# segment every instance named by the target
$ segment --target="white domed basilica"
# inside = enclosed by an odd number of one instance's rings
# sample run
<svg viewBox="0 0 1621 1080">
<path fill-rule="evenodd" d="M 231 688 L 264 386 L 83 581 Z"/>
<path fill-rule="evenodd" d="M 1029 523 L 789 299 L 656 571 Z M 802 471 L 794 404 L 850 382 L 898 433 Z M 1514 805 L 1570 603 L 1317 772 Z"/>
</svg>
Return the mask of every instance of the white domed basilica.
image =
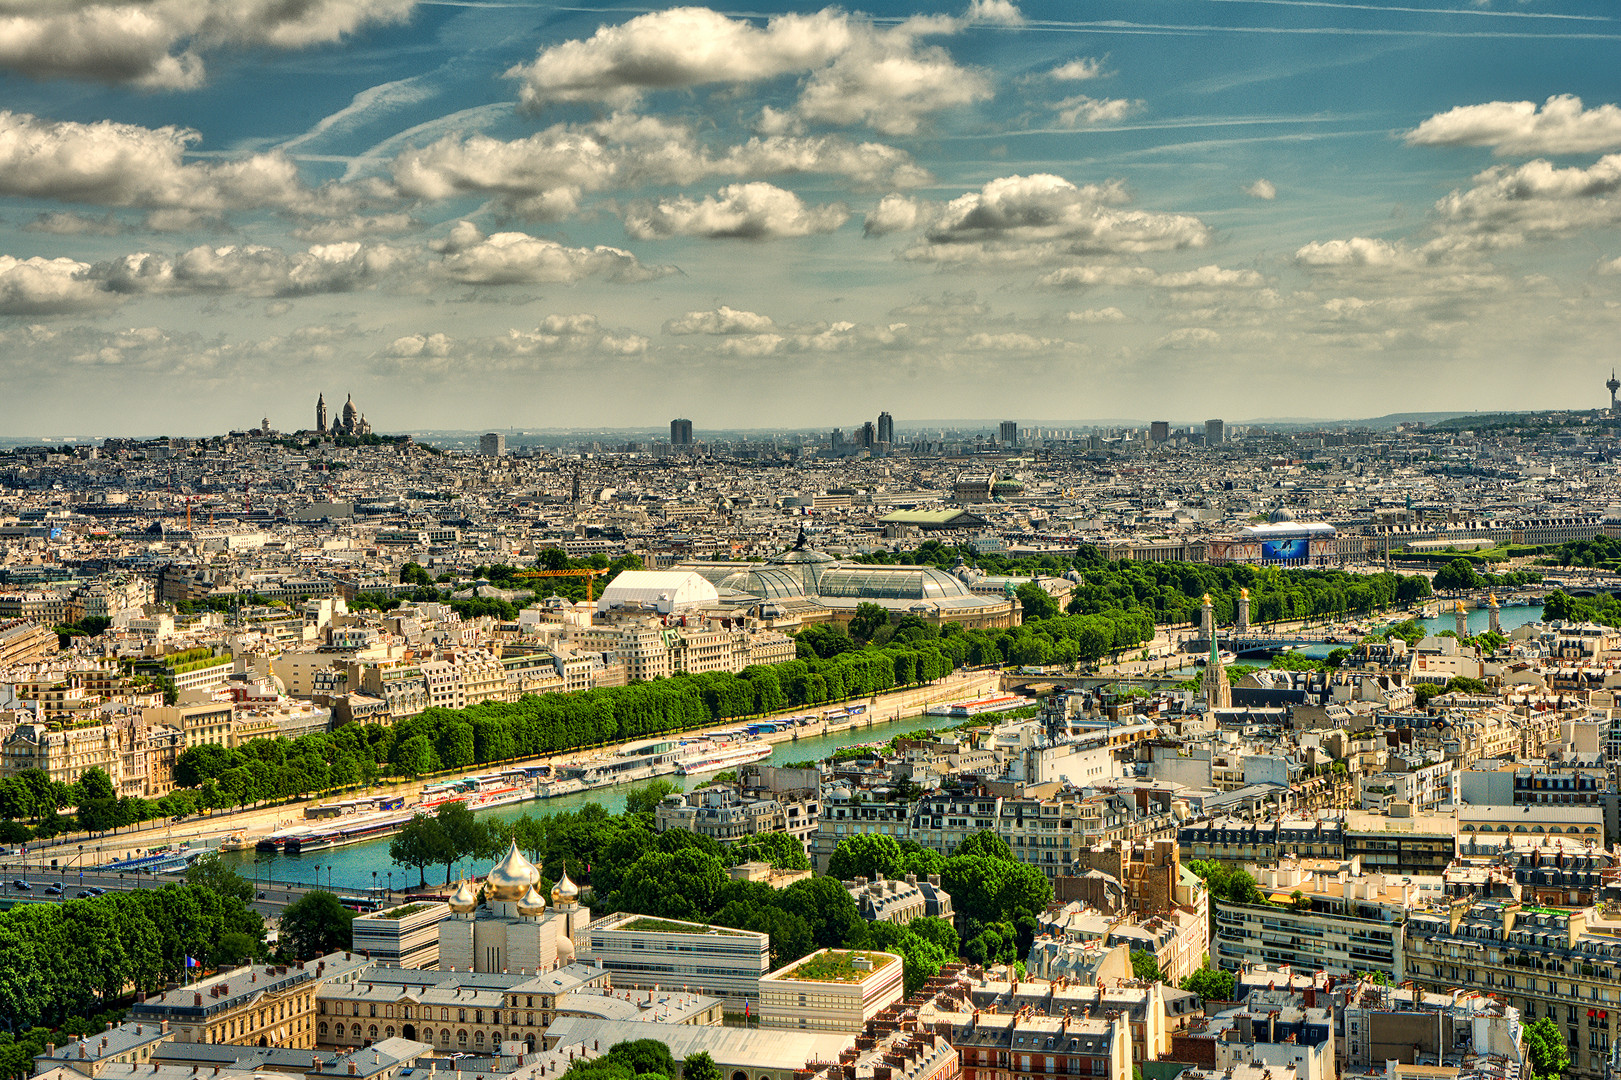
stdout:
<svg viewBox="0 0 1621 1080">
<path fill-rule="evenodd" d="M 578 903 L 579 888 L 565 874 L 552 891 L 550 908 L 539 890 L 541 871 L 525 858 L 513 842 L 503 859 L 489 873 L 482 888 L 485 907 L 479 908 L 480 893 L 469 880 L 461 882 L 447 903 L 451 913 L 439 923 L 439 968 L 483 972 L 547 971 L 571 963 L 575 957 L 577 940 L 592 918 L 589 910 Z"/>
</svg>

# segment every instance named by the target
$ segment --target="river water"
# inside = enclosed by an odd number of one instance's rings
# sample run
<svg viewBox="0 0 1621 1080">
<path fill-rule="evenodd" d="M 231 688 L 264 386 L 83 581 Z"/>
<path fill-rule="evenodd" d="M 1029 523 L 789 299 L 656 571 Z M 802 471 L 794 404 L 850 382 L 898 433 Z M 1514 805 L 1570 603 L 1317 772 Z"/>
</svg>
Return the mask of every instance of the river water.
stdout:
<svg viewBox="0 0 1621 1080">
<path fill-rule="evenodd" d="M 222 855 L 235 863 L 245 876 L 309 885 L 319 883 L 342 892 L 359 892 L 375 886 L 408 885 L 418 879 L 416 870 L 393 865 L 388 856 L 388 837 L 372 841 L 303 855 L 268 855 L 247 851 Z M 823 736 L 812 736 L 777 744 L 767 762 L 777 764 L 827 758 L 839 747 L 887 740 L 898 734 L 951 723 L 943 718 L 918 716 Z M 627 790 L 636 785 L 621 785 L 552 799 L 514 804 L 486 811 L 481 815 L 496 820 L 512 820 L 526 813 L 537 817 L 576 810 L 594 801 L 611 813 L 623 812 Z M 1520 606 L 1501 609 L 1501 624 L 1505 632 L 1541 617 L 1541 607 Z M 1476 634 L 1488 629 L 1489 612 L 1481 608 L 1467 612 L 1469 633 Z M 1438 618 L 1421 621 L 1432 633 L 1454 628 L 1454 619 L 1449 611 Z M 1301 649 L 1303 655 L 1320 658 L 1337 646 L 1315 645 Z M 470 861 L 455 869 L 455 873 L 482 873 L 489 867 Z M 684 788 L 691 779 L 673 775 L 666 778 Z M 1188 668 L 1182 677 L 1195 675 L 1199 669 Z"/>
<path fill-rule="evenodd" d="M 267 879 L 305 885 L 319 884 L 347 894 L 377 887 L 413 885 L 419 880 L 416 869 L 393 865 L 388 854 L 389 836 L 366 842 L 312 852 L 307 855 L 261 854 L 252 850 L 222 854 L 222 858 L 236 863 L 241 874 L 262 882 Z M 885 742 L 897 735 L 925 728 L 946 726 L 959 721 L 920 715 L 826 735 L 816 735 L 776 744 L 765 763 L 778 765 L 830 757 L 837 748 L 871 742 Z M 624 810 L 626 793 L 636 785 L 630 784 L 535 801 L 511 804 L 482 812 L 479 816 L 493 820 L 513 820 L 524 814 L 540 817 L 579 809 L 593 801 L 614 815 Z M 452 873 L 482 873 L 489 868 L 479 862 L 469 860 Z M 684 789 L 688 783 L 704 781 L 707 777 L 687 778 L 672 774 L 664 778 Z M 427 873 L 430 883 L 436 880 L 431 866 Z"/>
</svg>

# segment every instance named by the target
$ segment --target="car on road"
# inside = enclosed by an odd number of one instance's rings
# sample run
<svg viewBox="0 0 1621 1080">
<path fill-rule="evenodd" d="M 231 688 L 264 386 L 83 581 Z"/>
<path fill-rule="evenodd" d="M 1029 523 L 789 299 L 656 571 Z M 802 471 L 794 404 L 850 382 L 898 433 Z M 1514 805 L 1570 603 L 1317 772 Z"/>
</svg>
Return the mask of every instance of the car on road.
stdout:
<svg viewBox="0 0 1621 1080">
<path fill-rule="evenodd" d="M 91 896 L 99 896 L 105 893 L 106 889 L 98 886 L 93 886 L 88 891 Z"/>
<path fill-rule="evenodd" d="M 87 890 L 80 889 L 76 894 L 76 898 L 89 898 L 92 894 Z"/>
<path fill-rule="evenodd" d="M 26 880 L 17 879 L 12 882 L 13 889 L 20 891 L 31 891 L 32 887 Z"/>
<path fill-rule="evenodd" d="M 63 892 L 63 887 L 59 884 L 50 884 L 45 890 L 46 893 L 52 895 L 61 895 Z"/>
</svg>

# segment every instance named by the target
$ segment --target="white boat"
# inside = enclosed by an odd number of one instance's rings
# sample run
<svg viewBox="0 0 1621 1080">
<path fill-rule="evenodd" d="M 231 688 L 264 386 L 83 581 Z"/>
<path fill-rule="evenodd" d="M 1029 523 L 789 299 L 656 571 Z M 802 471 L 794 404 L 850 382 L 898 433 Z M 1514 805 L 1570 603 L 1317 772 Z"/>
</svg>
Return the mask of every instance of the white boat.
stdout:
<svg viewBox="0 0 1621 1080">
<path fill-rule="evenodd" d="M 741 742 L 713 745 L 708 747 L 698 746 L 678 761 L 676 769 L 677 773 L 684 776 L 733 768 L 769 757 L 773 749 L 772 745 L 760 739 Z"/>
</svg>

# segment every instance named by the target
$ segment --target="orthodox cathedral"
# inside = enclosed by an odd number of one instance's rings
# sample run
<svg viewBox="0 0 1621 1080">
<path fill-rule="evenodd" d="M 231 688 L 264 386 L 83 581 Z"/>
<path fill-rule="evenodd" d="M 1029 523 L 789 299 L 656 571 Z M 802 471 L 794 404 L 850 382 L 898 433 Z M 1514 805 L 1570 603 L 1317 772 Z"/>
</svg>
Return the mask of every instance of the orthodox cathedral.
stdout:
<svg viewBox="0 0 1621 1080">
<path fill-rule="evenodd" d="M 324 395 L 319 395 L 316 410 L 316 433 L 320 435 L 333 435 L 356 436 L 368 435 L 372 433 L 371 425 L 356 408 L 350 395 L 343 408 L 338 422 L 329 427 L 327 407 L 324 401 Z"/>
<path fill-rule="evenodd" d="M 450 915 L 438 924 L 440 970 L 491 972 L 527 970 L 546 971 L 574 962 L 577 940 L 591 920 L 591 911 L 578 903 L 579 890 L 566 873 L 551 891 L 551 908 L 537 889 L 542 874 L 518 849 L 515 841 L 499 864 L 492 869 L 480 891 L 464 879 L 449 899 Z M 487 904 L 480 909 L 480 892 Z"/>
</svg>

